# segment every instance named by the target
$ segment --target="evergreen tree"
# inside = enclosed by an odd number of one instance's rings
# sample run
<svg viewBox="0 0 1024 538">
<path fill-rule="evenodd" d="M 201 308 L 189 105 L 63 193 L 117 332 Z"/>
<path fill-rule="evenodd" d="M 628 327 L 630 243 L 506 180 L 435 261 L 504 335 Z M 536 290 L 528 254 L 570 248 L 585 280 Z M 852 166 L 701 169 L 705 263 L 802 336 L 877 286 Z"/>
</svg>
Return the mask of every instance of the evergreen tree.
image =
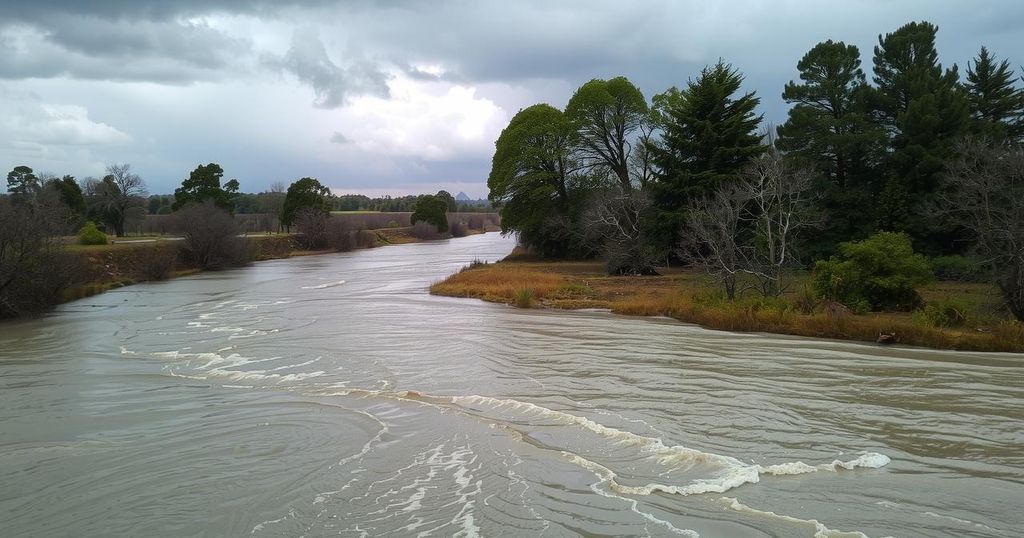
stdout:
<svg viewBox="0 0 1024 538">
<path fill-rule="evenodd" d="M 877 86 L 873 93 L 876 117 L 890 132 L 890 150 L 887 164 L 888 174 L 880 203 L 879 228 L 892 231 L 906 231 L 914 238 L 919 248 L 932 253 L 951 250 L 955 236 L 941 220 L 928 218 L 924 209 L 932 202 L 954 142 L 965 133 L 968 126 L 968 101 L 959 84 L 956 66 L 944 70 L 939 62 L 935 44 L 937 27 L 927 22 L 912 22 L 879 39 L 879 45 L 874 48 L 874 80 Z"/>
<path fill-rule="evenodd" d="M 174 193 L 175 199 L 172 209 L 176 211 L 191 202 L 200 203 L 207 199 L 212 200 L 215 205 L 232 213 L 234 212 L 234 202 L 240 183 L 235 179 L 230 180 L 221 187 L 221 179 L 223 175 L 223 170 L 216 162 L 205 165 L 198 166 Z"/>
<path fill-rule="evenodd" d="M 54 179 L 52 182 L 53 188 L 57 191 L 62 202 L 67 205 L 73 214 L 80 217 L 86 213 L 86 202 L 81 188 L 73 176 L 65 175 L 60 180 Z"/>
<path fill-rule="evenodd" d="M 762 117 L 754 112 L 760 101 L 752 91 L 738 95 L 743 79 L 738 70 L 720 60 L 716 65 L 703 68 L 698 78 L 690 81 L 684 90 L 673 88 L 655 100 L 664 108 L 661 140 L 651 145 L 651 158 L 658 171 L 652 187 L 655 205 L 658 209 L 657 220 L 653 234 L 662 249 L 671 250 L 677 246 L 687 204 L 693 197 L 710 195 L 721 183 L 735 181 L 741 168 L 753 157 L 766 149 L 757 130 Z"/>
<path fill-rule="evenodd" d="M 40 189 L 39 179 L 33 172 L 32 168 L 25 166 L 16 166 L 7 175 L 8 190 L 11 194 L 13 200 L 18 201 L 26 199 L 38 193 Z"/>
<path fill-rule="evenodd" d="M 329 199 L 331 195 L 330 190 L 314 178 L 304 177 L 292 183 L 287 190 L 280 219 L 282 224 L 289 227 L 294 224 L 300 210 L 308 208 L 327 214 L 330 208 Z"/>
<path fill-rule="evenodd" d="M 813 47 L 797 64 L 801 81 L 786 84 L 782 98 L 792 106 L 788 119 L 778 130 L 776 146 L 790 156 L 811 164 L 821 175 L 819 188 L 825 213 L 824 229 L 805 252 L 815 258 L 828 257 L 838 243 L 867 236 L 874 223 L 871 207 L 873 195 L 881 186 L 876 185 L 877 165 L 885 140 L 884 131 L 871 120 L 865 98 L 869 89 L 861 67 L 860 52 L 856 46 L 829 40 Z"/>
<path fill-rule="evenodd" d="M 1024 136 L 1024 90 L 1016 86 L 1015 76 L 1007 60 L 999 61 L 990 55 L 986 47 L 982 47 L 979 54 L 972 64 L 968 65 L 965 87 L 970 105 L 971 115 L 975 123 L 975 132 L 999 139 L 1007 138 L 1014 141 L 1021 141 Z"/>
</svg>

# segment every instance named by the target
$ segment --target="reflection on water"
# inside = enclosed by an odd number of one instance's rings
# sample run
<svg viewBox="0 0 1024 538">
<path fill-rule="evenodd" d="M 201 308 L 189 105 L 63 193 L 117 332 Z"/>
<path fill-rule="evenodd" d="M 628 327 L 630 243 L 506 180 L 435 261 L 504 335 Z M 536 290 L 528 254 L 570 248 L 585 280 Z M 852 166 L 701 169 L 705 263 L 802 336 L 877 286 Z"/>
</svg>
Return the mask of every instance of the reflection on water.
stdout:
<svg viewBox="0 0 1024 538">
<path fill-rule="evenodd" d="M 526 311 L 476 301 L 429 297 L 426 286 L 474 259 L 499 259 L 512 248 L 511 240 L 489 234 L 456 240 L 261 263 L 248 268 L 126 288 L 64 306 L 43 320 L 0 325 L 0 521 L 4 536 L 102 535 L 219 536 L 519 535 L 846 536 L 1012 536 L 1024 526 L 1024 367 L 1019 356 L 909 350 L 764 335 L 713 332 L 667 320 L 631 318 L 591 312 Z"/>
</svg>

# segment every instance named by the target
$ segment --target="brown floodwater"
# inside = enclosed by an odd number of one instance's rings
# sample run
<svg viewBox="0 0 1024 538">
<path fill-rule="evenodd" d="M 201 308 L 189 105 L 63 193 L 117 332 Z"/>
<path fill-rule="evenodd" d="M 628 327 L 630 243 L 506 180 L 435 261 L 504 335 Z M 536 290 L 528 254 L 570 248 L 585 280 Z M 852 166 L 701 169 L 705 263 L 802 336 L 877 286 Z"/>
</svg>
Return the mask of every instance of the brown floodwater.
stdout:
<svg viewBox="0 0 1024 538">
<path fill-rule="evenodd" d="M 511 250 L 514 240 L 489 233 L 467 238 L 259 263 L 248 268 L 128 287 L 63 306 L 42 319 L 0 324 L 0 536 L 522 536 L 629 535 L 727 537 L 1024 536 L 1024 356 L 950 352 L 707 330 L 669 320 L 586 312 L 524 310 L 467 299 L 431 297 L 426 287 L 474 259 L 498 260 Z"/>
</svg>

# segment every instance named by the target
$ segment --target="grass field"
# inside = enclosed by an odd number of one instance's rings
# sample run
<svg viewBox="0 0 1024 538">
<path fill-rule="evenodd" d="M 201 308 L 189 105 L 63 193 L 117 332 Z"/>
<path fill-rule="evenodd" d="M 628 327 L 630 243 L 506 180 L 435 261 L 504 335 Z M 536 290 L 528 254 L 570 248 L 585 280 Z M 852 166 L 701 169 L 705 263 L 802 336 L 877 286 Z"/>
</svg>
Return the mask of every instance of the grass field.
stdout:
<svg viewBox="0 0 1024 538">
<path fill-rule="evenodd" d="M 790 276 L 789 291 L 781 297 L 766 299 L 752 294 L 733 301 L 725 300 L 704 274 L 682 269 L 662 269 L 662 276 L 646 277 L 607 276 L 602 262 L 544 261 L 514 255 L 504 261 L 492 264 L 474 264 L 431 287 L 431 294 L 474 298 L 526 307 L 535 306 L 566 309 L 599 308 L 622 314 L 646 316 L 666 316 L 714 329 L 753 332 L 765 332 L 874 342 L 880 334 L 895 334 L 897 343 L 943 349 L 1024 352 L 1024 324 L 1011 320 L 1001 308 L 1001 301 L 996 287 L 985 284 L 935 281 L 919 290 L 926 302 L 952 298 L 971 307 L 966 324 L 956 327 L 935 327 L 912 313 L 873 313 L 856 315 L 834 305 L 810 302 L 803 292 L 808 273 L 796 273 Z"/>
</svg>

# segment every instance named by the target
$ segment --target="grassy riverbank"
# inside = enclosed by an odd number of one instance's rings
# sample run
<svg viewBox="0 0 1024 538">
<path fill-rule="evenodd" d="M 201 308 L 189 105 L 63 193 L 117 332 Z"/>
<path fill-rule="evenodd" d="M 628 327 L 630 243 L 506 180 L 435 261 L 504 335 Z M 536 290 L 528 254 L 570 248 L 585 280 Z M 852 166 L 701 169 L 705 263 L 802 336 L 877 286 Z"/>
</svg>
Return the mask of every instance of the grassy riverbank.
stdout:
<svg viewBox="0 0 1024 538">
<path fill-rule="evenodd" d="M 86 245 L 70 244 L 63 248 L 79 257 L 84 274 L 79 283 L 63 291 L 62 303 L 94 295 L 109 290 L 141 282 L 161 280 L 198 273 L 201 269 L 183 262 L 178 254 L 181 244 L 180 238 L 170 237 L 132 238 L 103 245 Z M 252 261 L 261 261 L 299 256 L 337 253 L 334 249 L 320 250 L 307 250 L 300 247 L 294 234 L 270 234 L 247 237 Z M 373 241 L 365 243 L 365 248 L 420 242 L 425 240 L 415 236 L 411 227 L 369 230 L 364 233 L 373 234 Z M 483 233 L 479 230 L 467 230 L 467 235 Z"/>
<path fill-rule="evenodd" d="M 961 350 L 1024 352 L 1024 324 L 1009 320 L 999 309 L 1000 296 L 992 285 L 960 282 L 935 282 L 919 290 L 927 303 L 952 298 L 971 307 L 964 325 L 956 327 L 936 327 L 922 316 L 909 313 L 871 313 L 858 315 L 809 300 L 803 293 L 807 274 L 793 274 L 789 292 L 778 298 L 749 297 L 730 302 L 721 297 L 703 274 L 681 269 L 663 269 L 660 277 L 626 277 L 606 276 L 602 262 L 544 261 L 516 254 L 493 264 L 474 264 L 431 287 L 431 294 L 475 298 L 518 306 L 568 309 L 599 308 L 622 314 L 647 316 L 661 315 L 713 329 L 773 333 L 874 342 L 880 334 L 895 334 L 899 344 Z"/>
</svg>

